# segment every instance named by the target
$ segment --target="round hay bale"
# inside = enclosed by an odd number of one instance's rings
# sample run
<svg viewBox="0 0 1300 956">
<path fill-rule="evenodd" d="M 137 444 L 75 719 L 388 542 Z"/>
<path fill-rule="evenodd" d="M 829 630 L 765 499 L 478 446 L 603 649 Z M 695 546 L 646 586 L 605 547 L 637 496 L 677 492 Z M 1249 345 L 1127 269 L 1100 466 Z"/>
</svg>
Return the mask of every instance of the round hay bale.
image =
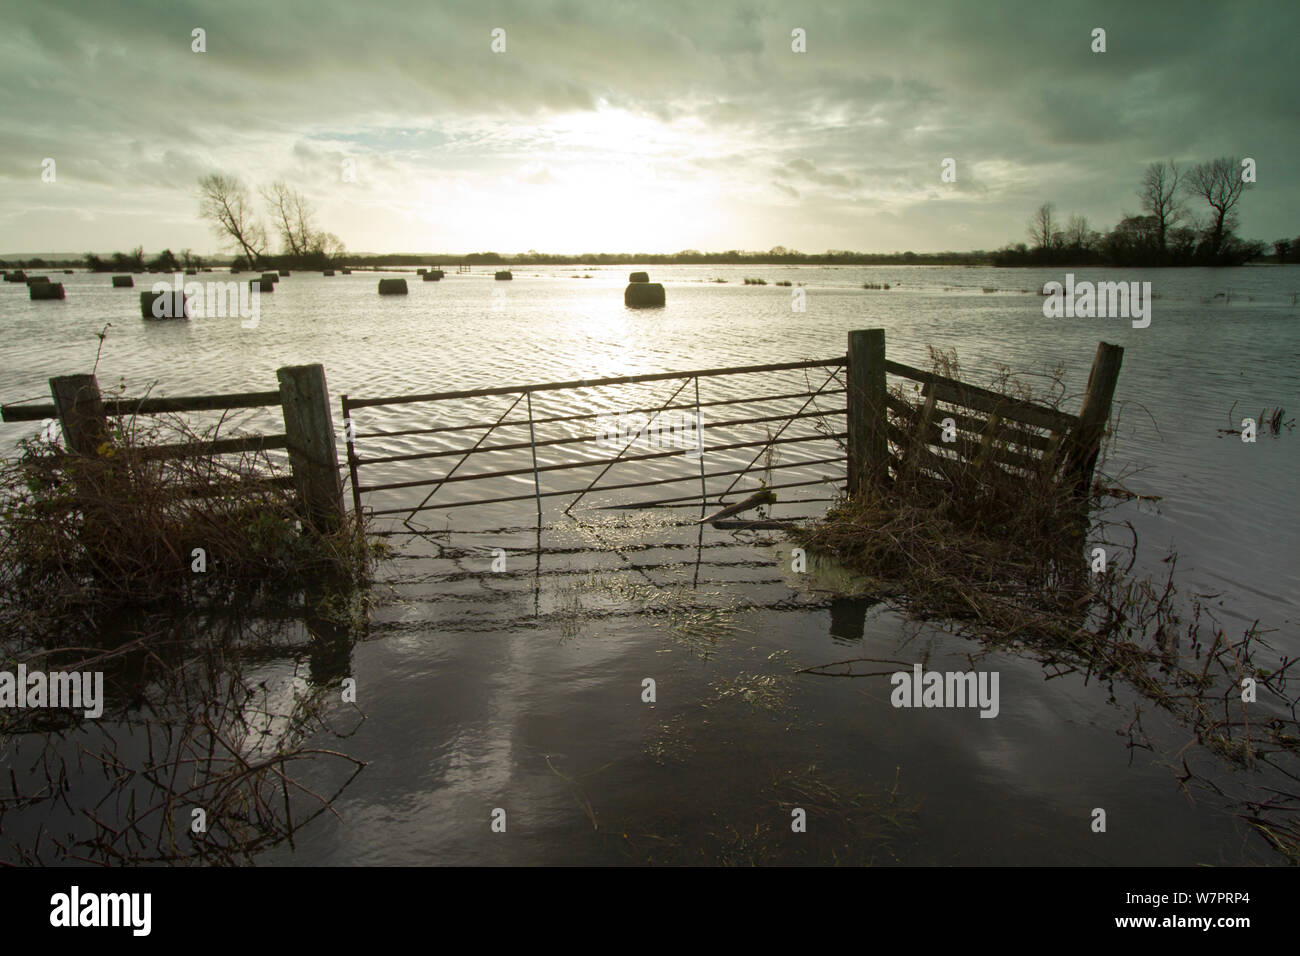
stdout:
<svg viewBox="0 0 1300 956">
<path fill-rule="evenodd" d="M 21 282 L 27 280 L 25 275 L 20 269 L 15 271 L 5 273 L 4 278 L 4 282 Z"/>
<path fill-rule="evenodd" d="M 439 280 L 445 276 L 444 270 L 438 269 L 434 269 L 429 271 Z"/>
<path fill-rule="evenodd" d="M 632 272 L 629 277 L 629 283 L 649 283 L 648 272 Z"/>
<path fill-rule="evenodd" d="M 272 282 L 278 282 L 280 277 L 277 272 L 270 272 L 268 273 L 264 273 L 261 278 L 264 280 L 268 280 Z"/>
<path fill-rule="evenodd" d="M 50 282 L 48 276 L 41 275 L 39 276 L 31 276 L 26 278 L 25 281 L 29 286 L 34 284 Z"/>
<path fill-rule="evenodd" d="M 638 282 L 629 284 L 625 289 L 625 306 L 630 308 L 661 307 L 665 305 L 666 299 L 663 285 L 659 283 Z"/>
<path fill-rule="evenodd" d="M 140 297 L 142 318 L 147 319 L 188 319 L 189 305 L 184 293 L 171 290 L 156 292 L 150 290 L 140 292 Z"/>
<path fill-rule="evenodd" d="M 406 280 L 401 278 L 379 279 L 378 292 L 382 295 L 403 295 L 408 294 L 408 290 Z"/>
<path fill-rule="evenodd" d="M 250 288 L 258 288 L 260 292 L 270 293 L 274 292 L 275 286 L 274 281 L 264 278 L 250 280 Z"/>
<path fill-rule="evenodd" d="M 417 274 L 422 275 L 426 274 L 428 270 L 425 268 L 417 268 Z"/>
<path fill-rule="evenodd" d="M 115 288 L 130 288 L 134 286 L 133 276 L 128 275 L 112 276 L 112 286 Z"/>
<path fill-rule="evenodd" d="M 352 272 L 351 268 L 343 268 L 341 271 L 343 275 L 350 275 Z"/>
<path fill-rule="evenodd" d="M 440 272 L 425 272 L 422 276 L 422 281 L 439 281 L 442 277 Z"/>
<path fill-rule="evenodd" d="M 494 276 L 495 280 L 504 281 L 513 279 L 511 271 L 507 270 L 497 271 Z"/>
<path fill-rule="evenodd" d="M 327 270 L 323 270 L 322 275 L 326 277 L 331 277 L 335 276 L 335 271 L 331 269 Z"/>
<path fill-rule="evenodd" d="M 29 296 L 31 300 L 51 300 L 56 299 L 61 300 L 65 298 L 63 283 L 54 283 L 44 282 L 42 283 L 34 283 L 29 285 Z"/>
<path fill-rule="evenodd" d="M 69 275 L 74 274 L 74 270 L 70 269 L 67 269 L 63 270 L 63 274 L 65 274 Z"/>
<path fill-rule="evenodd" d="M 288 270 L 279 270 L 279 277 L 287 277 L 291 276 L 291 272 Z"/>
</svg>

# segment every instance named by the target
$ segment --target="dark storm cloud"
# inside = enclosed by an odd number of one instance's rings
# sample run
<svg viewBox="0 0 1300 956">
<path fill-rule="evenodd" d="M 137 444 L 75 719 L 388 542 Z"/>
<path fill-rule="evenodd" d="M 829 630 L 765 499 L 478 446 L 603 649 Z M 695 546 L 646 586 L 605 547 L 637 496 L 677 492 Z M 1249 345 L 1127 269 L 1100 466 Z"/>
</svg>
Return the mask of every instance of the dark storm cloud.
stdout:
<svg viewBox="0 0 1300 956">
<path fill-rule="evenodd" d="M 530 2 L 236 3 L 45 3 L 10 12 L 0 49 L 6 135 L 0 145 L 0 193 L 11 210 L 32 205 L 42 157 L 53 156 L 67 181 L 114 188 L 117 199 L 172 189 L 189 208 L 194 178 L 212 168 L 253 176 L 279 175 L 325 188 L 346 156 L 364 156 L 373 183 L 394 182 L 434 167 L 459 177 L 481 172 L 546 183 L 563 172 L 565 156 L 599 148 L 558 142 L 548 122 L 558 116 L 617 109 L 670 129 L 699 130 L 699 157 L 665 155 L 665 165 L 725 158 L 714 170 L 745 202 L 804 202 L 812 220 L 823 202 L 836 204 L 836 227 L 850 230 L 855 203 L 863 213 L 940 202 L 918 224 L 979 202 L 969 244 L 990 245 L 1020 238 L 1029 209 L 1046 198 L 1091 216 L 1097 225 L 1137 206 L 1132 193 L 1145 163 L 1171 156 L 1188 161 L 1228 154 L 1251 155 L 1260 164 L 1260 184 L 1242 205 L 1243 232 L 1267 238 L 1296 233 L 1296 130 L 1291 46 L 1300 20 L 1294 4 L 1087 4 L 934 2 L 859 3 Z M 941 202 L 939 163 L 945 156 L 959 159 L 952 204 Z M 490 52 L 490 30 L 506 29 L 507 54 Z M 1107 29 L 1107 53 L 1089 49 L 1092 28 Z M 207 54 L 191 53 L 191 30 L 206 30 Z M 791 29 L 807 33 L 807 54 L 791 53 Z M 899 232 L 899 242 L 925 249 L 925 240 Z M 868 247 L 876 234 L 865 228 L 855 244 Z M 830 245 L 854 245 L 841 231 Z"/>
</svg>

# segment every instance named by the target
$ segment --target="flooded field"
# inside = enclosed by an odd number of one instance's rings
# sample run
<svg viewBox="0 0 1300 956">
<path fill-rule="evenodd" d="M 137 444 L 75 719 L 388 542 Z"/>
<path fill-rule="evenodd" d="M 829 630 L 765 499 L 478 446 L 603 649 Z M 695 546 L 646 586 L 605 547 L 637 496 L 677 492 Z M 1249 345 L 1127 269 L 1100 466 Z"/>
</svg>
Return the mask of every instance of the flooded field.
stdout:
<svg viewBox="0 0 1300 956">
<path fill-rule="evenodd" d="M 328 641 L 314 621 L 262 622 L 281 646 L 242 674 L 266 713 L 312 715 L 271 727 L 305 747 L 344 753 L 366 767 L 328 756 L 299 763 L 295 779 L 334 808 L 254 853 L 257 862 L 309 864 L 571 863 L 1176 864 L 1283 861 L 1238 815 L 1252 778 L 1189 742 L 1190 732 L 1123 684 L 1047 668 L 1030 653 L 993 649 L 904 617 L 833 566 L 792 574 L 790 544 L 780 533 L 699 527 L 699 501 L 649 509 L 621 506 L 698 491 L 699 460 L 680 455 L 618 465 L 567 514 L 565 496 L 546 497 L 538 519 L 530 452 L 517 449 L 490 466 L 528 473 L 438 487 L 436 504 L 515 495 L 523 500 L 382 517 L 372 529 L 390 544 L 358 639 Z M 25 286 L 0 287 L 0 401 L 48 400 L 48 377 L 90 370 L 104 337 L 97 373 L 101 387 L 171 396 L 273 388 L 280 365 L 323 363 L 343 444 L 339 400 L 843 356 L 849 329 L 885 328 L 890 359 L 929 368 L 928 346 L 957 350 L 966 380 L 985 385 L 1001 364 L 1033 380 L 1064 362 L 1067 411 L 1077 411 L 1097 341 L 1124 346 L 1115 447 L 1105 471 L 1134 493 L 1161 497 L 1117 506 L 1139 540 L 1138 567 L 1158 574 L 1170 549 L 1177 551 L 1180 592 L 1212 594 L 1215 613 L 1231 632 L 1259 620 L 1277 655 L 1296 655 L 1300 533 L 1291 517 L 1300 435 L 1263 435 L 1252 445 L 1218 432 L 1267 407 L 1300 408 L 1295 267 L 1152 271 L 1114 270 L 1088 277 L 1152 282 L 1152 324 L 1139 330 L 1123 319 L 1045 319 L 1038 291 L 1062 271 L 961 268 L 646 267 L 668 292 L 664 310 L 625 310 L 626 268 L 517 269 L 508 285 L 481 273 L 412 284 L 408 297 L 378 297 L 376 275 L 291 275 L 262 299 L 258 327 L 216 318 L 179 323 L 142 322 L 136 292 L 111 289 L 107 275 L 65 275 L 66 301 L 28 302 Z M 358 454 L 376 459 L 465 446 L 464 434 L 374 436 L 383 432 L 495 420 L 513 395 L 357 411 Z M 935 671 L 982 669 L 1000 674 L 1000 709 L 993 720 L 972 709 L 901 709 L 891 705 L 889 673 L 920 664 Z M 536 416 L 604 413 L 664 403 L 681 381 L 574 390 L 537 401 Z M 773 517 L 816 516 L 836 497 L 844 467 L 833 462 L 786 468 Z M 443 476 L 456 457 L 364 465 L 364 484 L 414 482 Z M 7 812 L 5 841 L 26 846 L 67 819 Z M 704 415 L 703 442 L 709 471 L 748 466 L 751 453 L 708 451 L 743 434 L 711 429 Z M 24 735 L 6 742 L 4 771 L 32 772 L 45 741 Z M 798 369 L 765 377 L 763 395 L 818 388 L 826 373 Z M 429 486 L 368 494 L 366 506 L 395 512 L 422 504 Z M 836 441 L 782 446 L 783 467 L 835 456 Z M 754 395 L 752 381 L 700 380 L 702 402 Z M 598 453 L 586 444 L 537 448 L 540 467 Z M 540 474 L 542 490 L 582 489 L 596 472 Z M 85 766 L 68 779 L 73 795 L 92 801 L 103 775 Z M 1185 757 L 1225 792 L 1179 787 Z M 275 410 L 239 413 L 238 426 L 276 430 Z M 602 488 L 670 477 L 682 483 L 628 491 Z M 36 426 L 0 425 L 6 449 Z M 762 465 L 737 482 L 732 497 L 757 489 Z M 537 438 L 582 435 L 582 426 L 560 423 Z M 1108 833 L 1090 831 L 1093 809 L 1106 808 Z M 791 831 L 794 810 L 806 810 L 807 832 Z M 355 703 L 339 691 L 346 677 L 355 680 Z"/>
</svg>

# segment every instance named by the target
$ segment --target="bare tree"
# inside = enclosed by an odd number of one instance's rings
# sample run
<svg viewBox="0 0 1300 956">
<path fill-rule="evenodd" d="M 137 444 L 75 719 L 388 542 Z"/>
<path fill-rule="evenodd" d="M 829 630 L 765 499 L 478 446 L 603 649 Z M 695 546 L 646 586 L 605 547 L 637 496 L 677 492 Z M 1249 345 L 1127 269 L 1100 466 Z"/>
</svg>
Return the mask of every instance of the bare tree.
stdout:
<svg viewBox="0 0 1300 956">
<path fill-rule="evenodd" d="M 217 234 L 242 248 L 250 266 L 256 264 L 264 253 L 266 245 L 265 229 L 255 215 L 247 192 L 237 178 L 215 173 L 199 179 L 201 217 L 209 221 Z"/>
<path fill-rule="evenodd" d="M 1191 195 L 1205 200 L 1211 208 L 1211 220 L 1207 228 L 1210 257 L 1217 257 L 1223 247 L 1226 236 L 1237 225 L 1233 211 L 1240 199 L 1246 185 L 1242 178 L 1241 160 L 1234 157 L 1222 157 L 1209 162 L 1196 165 L 1188 173 L 1183 184 L 1185 191 Z"/>
<path fill-rule="evenodd" d="M 1090 245 L 1090 238 L 1091 232 L 1087 218 L 1079 215 L 1071 215 L 1064 230 L 1063 236 L 1065 244 L 1071 248 L 1084 249 Z"/>
<path fill-rule="evenodd" d="M 1038 249 L 1049 249 L 1059 241 L 1059 230 L 1055 227 L 1054 212 L 1054 205 L 1048 202 L 1040 205 L 1029 221 L 1027 230 L 1030 238 Z"/>
<path fill-rule="evenodd" d="M 342 241 L 335 235 L 331 233 L 321 231 L 313 234 L 311 246 L 308 251 L 314 254 L 321 255 L 328 259 L 333 260 L 345 253 L 345 247 Z"/>
<path fill-rule="evenodd" d="M 285 251 L 296 257 L 312 252 L 316 237 L 314 222 L 316 210 L 301 192 L 288 186 L 280 180 L 261 190 L 261 194 L 271 210 L 272 218 L 283 242 Z"/>
<path fill-rule="evenodd" d="M 1138 193 L 1143 210 L 1157 220 L 1158 246 L 1162 256 L 1167 250 L 1167 233 L 1183 218 L 1185 211 L 1177 196 L 1182 175 L 1173 161 L 1149 164 L 1145 172 Z"/>
</svg>

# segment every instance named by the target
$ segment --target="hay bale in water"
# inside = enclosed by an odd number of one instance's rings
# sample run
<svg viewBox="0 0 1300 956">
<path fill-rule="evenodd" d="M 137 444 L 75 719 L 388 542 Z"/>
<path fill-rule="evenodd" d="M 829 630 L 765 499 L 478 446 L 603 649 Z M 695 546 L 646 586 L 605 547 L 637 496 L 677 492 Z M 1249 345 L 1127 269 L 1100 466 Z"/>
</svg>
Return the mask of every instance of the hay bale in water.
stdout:
<svg viewBox="0 0 1300 956">
<path fill-rule="evenodd" d="M 343 275 L 350 275 L 353 271 L 349 268 L 343 268 L 341 271 Z"/>
<path fill-rule="evenodd" d="M 74 274 L 74 270 L 70 269 L 65 269 L 64 271 L 63 269 L 63 274 L 69 275 Z"/>
<path fill-rule="evenodd" d="M 270 272 L 268 273 L 264 273 L 261 278 L 264 280 L 268 280 L 272 282 L 278 282 L 280 277 L 277 272 Z"/>
<path fill-rule="evenodd" d="M 625 306 L 632 308 L 651 307 L 663 307 L 666 302 L 664 287 L 661 283 L 637 282 L 628 285 L 625 289 Z"/>
<path fill-rule="evenodd" d="M 513 279 L 512 273 L 508 270 L 496 271 L 494 279 L 501 281 Z"/>
<path fill-rule="evenodd" d="M 437 281 L 445 276 L 444 270 L 438 269 L 430 270 L 430 274 L 434 275 Z"/>
<path fill-rule="evenodd" d="M 26 275 L 20 270 L 16 270 L 16 271 L 5 273 L 4 278 L 4 282 L 26 282 Z"/>
<path fill-rule="evenodd" d="M 56 299 L 61 300 L 65 298 L 63 283 L 55 283 L 43 282 L 29 284 L 29 295 L 31 300 L 49 300 Z"/>
<path fill-rule="evenodd" d="M 323 270 L 322 275 L 326 277 L 331 277 L 335 276 L 335 271 L 331 269 L 327 270 Z"/>
<path fill-rule="evenodd" d="M 408 294 L 408 290 L 406 280 L 401 278 L 380 279 L 378 288 L 379 294 L 383 295 Z"/>
<path fill-rule="evenodd" d="M 165 319 L 169 318 L 182 319 L 188 319 L 188 302 L 183 292 L 172 290 L 157 292 L 151 290 L 140 292 L 142 318 L 149 319 Z"/>
<path fill-rule="evenodd" d="M 48 276 L 41 275 L 39 276 L 34 276 L 26 277 L 25 281 L 29 286 L 34 284 L 43 283 L 48 283 L 49 280 Z"/>
<path fill-rule="evenodd" d="M 648 273 L 644 272 L 632 272 L 629 277 L 629 283 L 648 283 L 649 281 Z"/>
<path fill-rule="evenodd" d="M 269 293 L 274 292 L 275 285 L 274 281 L 264 278 L 250 280 L 250 289 L 254 288 L 258 288 L 260 292 L 264 292 Z"/>
<path fill-rule="evenodd" d="M 425 272 L 422 276 L 422 281 L 439 281 L 442 277 L 440 272 Z"/>
<path fill-rule="evenodd" d="M 279 270 L 279 277 L 287 277 L 291 276 L 291 272 L 288 270 Z"/>
<path fill-rule="evenodd" d="M 417 268 L 417 275 L 425 275 L 429 271 L 425 268 Z"/>
<path fill-rule="evenodd" d="M 112 276 L 112 286 L 115 288 L 130 288 L 134 286 L 133 276 L 128 275 Z"/>
</svg>

